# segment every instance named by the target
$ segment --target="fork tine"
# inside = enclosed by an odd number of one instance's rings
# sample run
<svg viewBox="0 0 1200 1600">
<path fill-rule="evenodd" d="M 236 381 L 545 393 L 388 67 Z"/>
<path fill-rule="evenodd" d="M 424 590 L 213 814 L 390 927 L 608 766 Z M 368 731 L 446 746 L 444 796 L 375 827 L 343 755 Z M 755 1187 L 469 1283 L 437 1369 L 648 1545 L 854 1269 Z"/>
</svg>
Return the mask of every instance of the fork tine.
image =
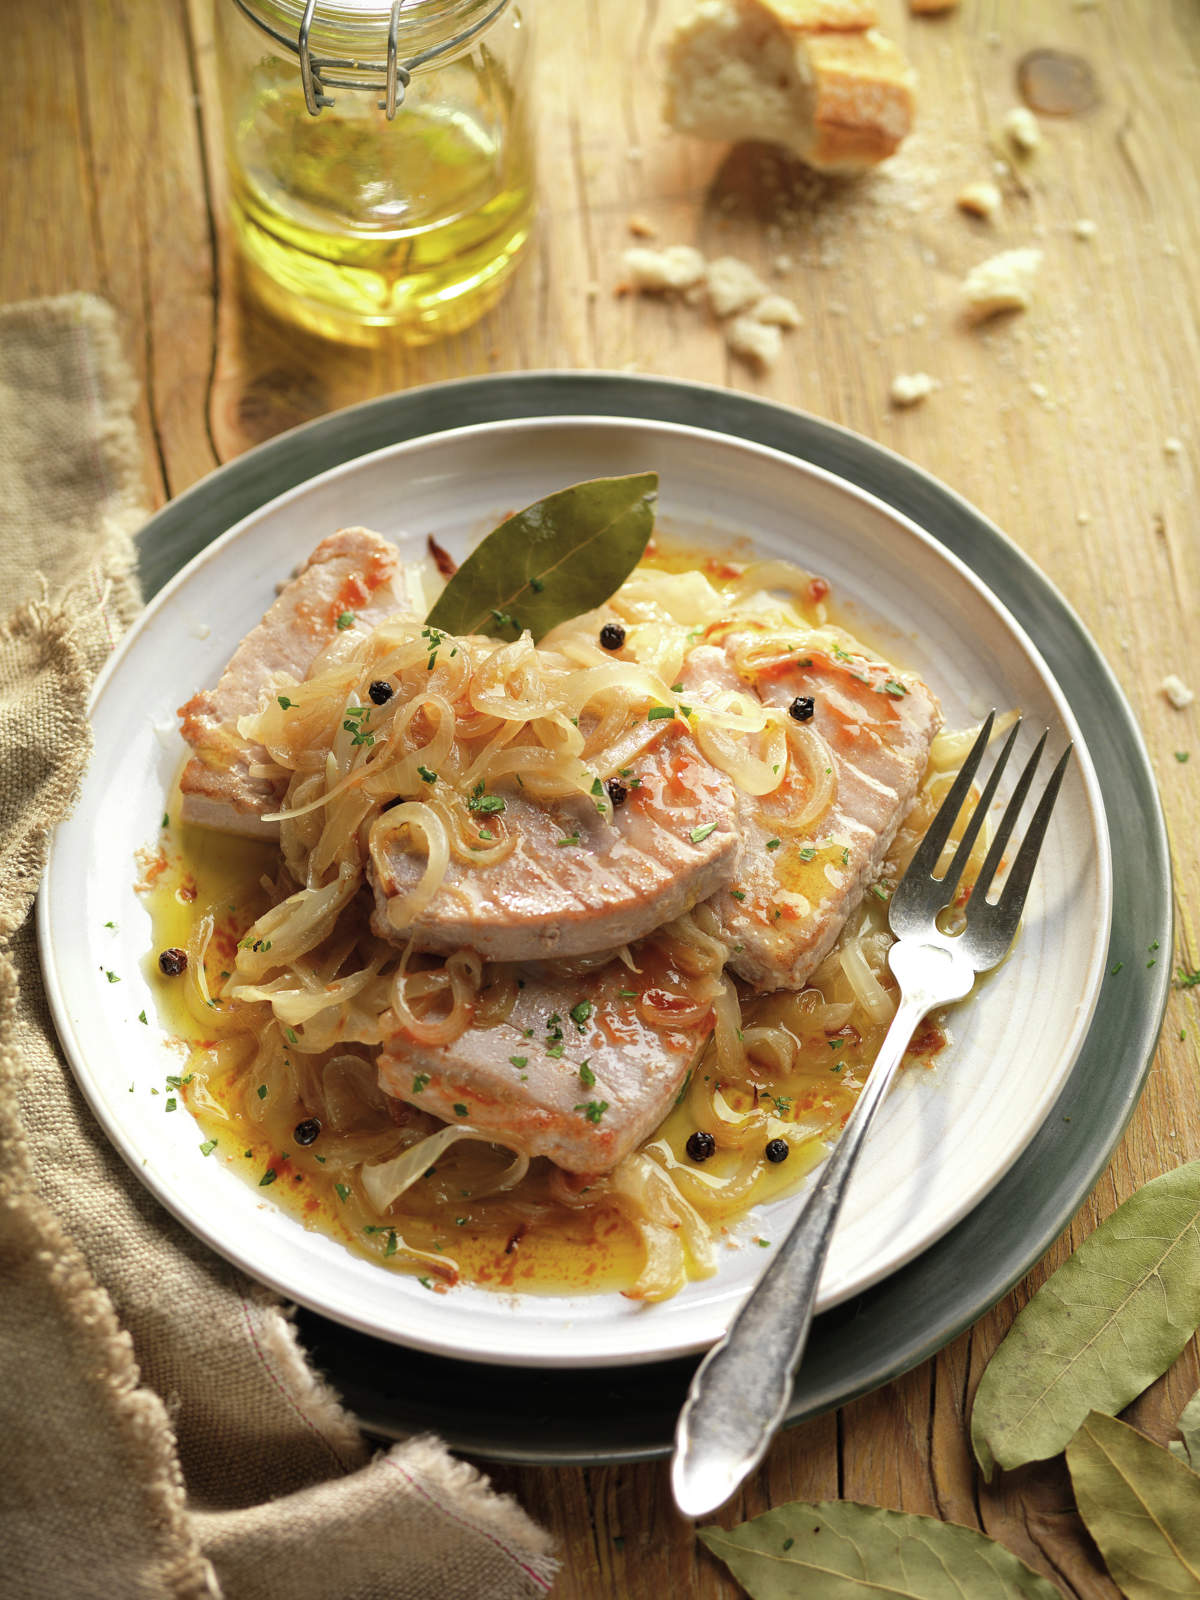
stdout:
<svg viewBox="0 0 1200 1600">
<path fill-rule="evenodd" d="M 988 715 L 952 786 L 948 792 L 906 870 L 905 880 L 917 881 L 931 877 L 963 803 L 990 737 L 996 714 L 992 710 Z"/>
<path fill-rule="evenodd" d="M 984 862 L 972 891 L 972 900 L 984 901 L 1003 857 L 1004 852 L 1031 784 L 1044 749 L 1049 730 L 1045 730 L 1020 775 L 992 841 Z"/>
<path fill-rule="evenodd" d="M 1001 777 L 1010 756 L 1021 727 L 1019 718 L 1013 726 L 992 770 L 984 790 L 969 819 L 954 855 L 940 882 L 944 903 L 948 905 L 952 900 L 960 878 L 967 864 L 977 836 L 985 821 Z"/>
<path fill-rule="evenodd" d="M 1072 754 L 1073 745 L 1068 745 L 1048 780 L 1015 862 L 994 909 L 997 921 L 1012 932 L 1015 928 L 1024 904 L 1034 869 L 1047 829 L 1052 809 Z"/>
</svg>

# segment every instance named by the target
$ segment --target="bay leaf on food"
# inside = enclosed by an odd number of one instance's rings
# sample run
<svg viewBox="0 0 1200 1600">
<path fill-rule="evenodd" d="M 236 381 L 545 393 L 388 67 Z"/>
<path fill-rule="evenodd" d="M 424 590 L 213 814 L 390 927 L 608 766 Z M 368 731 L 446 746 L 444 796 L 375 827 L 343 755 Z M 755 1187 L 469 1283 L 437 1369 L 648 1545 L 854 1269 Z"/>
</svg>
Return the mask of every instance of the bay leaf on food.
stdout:
<svg viewBox="0 0 1200 1600">
<path fill-rule="evenodd" d="M 1065 1449 L 1079 1513 L 1102 1554 L 1109 1573 L 1128 1600 L 1169 1600 L 1200 1596 L 1200 1477 L 1170 1453 L 1128 1425 L 1099 1411 L 1090 1412 Z"/>
<path fill-rule="evenodd" d="M 556 625 L 604 603 L 616 590 L 638 562 L 653 531 L 658 481 L 657 473 L 588 480 L 556 492 L 514 514 L 487 536 L 455 572 L 426 618 L 428 625 L 456 635 L 483 633 L 512 641 L 527 627 L 535 642 Z"/>
<path fill-rule="evenodd" d="M 1195 1470 L 1200 1470 L 1200 1390 L 1198 1390 L 1184 1408 L 1179 1417 L 1177 1424 L 1181 1439 L 1170 1441 L 1168 1449 Z"/>
<path fill-rule="evenodd" d="M 1016 1600 L 1062 1600 L 1058 1589 L 1002 1546 L 974 1529 L 924 1516 L 844 1501 L 781 1505 L 727 1531 L 715 1526 L 698 1529 L 700 1540 L 723 1561 L 753 1600 L 783 1600 L 796 1595 L 811 1600 Z"/>
<path fill-rule="evenodd" d="M 1015 1320 L 982 1376 L 972 1409 L 971 1434 L 973 1449 L 986 1479 L 996 1467 L 1010 1468 L 1059 1454 L 1091 1409 L 1113 1414 L 1124 1408 L 1171 1365 L 1200 1323 L 1200 1162 L 1193 1162 L 1150 1181 L 1126 1200 L 1036 1292 Z"/>
</svg>

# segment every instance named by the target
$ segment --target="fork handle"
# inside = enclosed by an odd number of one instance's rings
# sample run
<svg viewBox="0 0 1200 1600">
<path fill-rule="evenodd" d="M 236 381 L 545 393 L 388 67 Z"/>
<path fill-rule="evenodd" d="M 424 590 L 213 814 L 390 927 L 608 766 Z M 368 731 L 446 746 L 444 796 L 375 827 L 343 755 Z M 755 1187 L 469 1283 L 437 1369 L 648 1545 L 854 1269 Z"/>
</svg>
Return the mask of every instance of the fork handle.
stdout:
<svg viewBox="0 0 1200 1600">
<path fill-rule="evenodd" d="M 842 1200 L 874 1112 L 884 1097 L 918 1023 L 932 1007 L 969 993 L 974 974 L 953 961 L 932 984 L 920 980 L 921 963 L 900 954 L 908 941 L 902 941 L 891 952 L 913 975 L 897 970 L 903 995 L 863 1090 L 808 1199 L 765 1272 L 726 1333 L 698 1367 L 678 1421 L 671 1483 L 678 1507 L 686 1516 L 702 1516 L 722 1505 L 761 1460 L 786 1411 L 792 1390 L 792 1376 L 804 1349 L 813 1318 L 817 1288 Z M 923 955 L 931 948 L 921 940 L 913 941 Z"/>
</svg>

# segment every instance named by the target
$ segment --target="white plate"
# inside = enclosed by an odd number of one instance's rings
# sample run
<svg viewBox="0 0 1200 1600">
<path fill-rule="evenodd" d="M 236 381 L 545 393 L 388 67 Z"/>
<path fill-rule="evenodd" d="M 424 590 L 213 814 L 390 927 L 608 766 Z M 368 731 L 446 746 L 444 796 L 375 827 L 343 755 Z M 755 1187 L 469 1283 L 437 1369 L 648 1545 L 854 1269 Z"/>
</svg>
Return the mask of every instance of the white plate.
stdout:
<svg viewBox="0 0 1200 1600">
<path fill-rule="evenodd" d="M 260 617 L 280 580 L 333 528 L 362 523 L 391 537 L 417 558 L 429 534 L 459 557 L 511 510 L 581 478 L 655 469 L 660 475 L 660 523 L 672 533 L 719 547 L 749 538 L 758 551 L 785 556 L 828 578 L 853 630 L 934 687 L 951 727 L 975 721 L 988 707 L 1019 707 L 1033 727 L 1049 726 L 1052 752 L 1073 738 L 1076 747 L 1013 956 L 952 1014 L 953 1043 L 934 1070 L 907 1073 L 884 1105 L 850 1193 L 822 1280 L 817 1309 L 825 1309 L 897 1269 L 949 1229 L 998 1181 L 1033 1137 L 1067 1077 L 1086 1032 L 1102 979 L 1112 905 L 1108 836 L 1095 774 L 1070 709 L 1040 655 L 1015 621 L 959 561 L 893 510 L 826 472 L 760 446 L 667 423 L 569 416 L 484 424 L 407 442 L 349 462 L 272 501 L 203 551 L 148 606 L 96 685 L 92 709 L 96 749 L 76 812 L 56 833 L 38 912 L 47 991 L 66 1054 L 104 1130 L 140 1178 L 185 1225 L 251 1274 L 323 1314 L 378 1336 L 441 1354 L 506 1364 L 592 1366 L 653 1360 L 700 1351 L 721 1334 L 766 1257 L 757 1247 L 724 1250 L 717 1275 L 654 1307 L 615 1296 L 503 1296 L 466 1286 L 439 1297 L 302 1227 L 220 1162 L 200 1155 L 201 1134 L 188 1114 L 164 1115 L 164 1097 L 149 1094 L 178 1063 L 154 1017 L 154 996 L 142 970 L 152 940 L 148 912 L 134 890 L 136 851 L 156 840 L 165 795 L 183 755 L 174 712 L 196 689 L 214 682 L 236 642 Z M 780 1238 L 800 1198 L 757 1210 L 739 1238 Z"/>
</svg>

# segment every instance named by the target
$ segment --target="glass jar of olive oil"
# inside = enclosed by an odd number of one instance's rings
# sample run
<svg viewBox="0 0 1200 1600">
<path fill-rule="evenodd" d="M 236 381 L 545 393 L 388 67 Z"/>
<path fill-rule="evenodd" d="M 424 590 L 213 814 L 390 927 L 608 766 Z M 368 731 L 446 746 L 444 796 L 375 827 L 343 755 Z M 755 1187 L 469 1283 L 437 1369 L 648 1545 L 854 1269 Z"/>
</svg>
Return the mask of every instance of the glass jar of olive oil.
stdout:
<svg viewBox="0 0 1200 1600">
<path fill-rule="evenodd" d="M 338 0 L 217 0 L 217 41 L 234 230 L 255 291 L 277 310 L 328 336 L 355 339 L 373 328 L 396 328 L 410 343 L 423 343 L 466 327 L 497 302 L 530 235 L 534 211 L 534 158 L 528 115 L 529 29 L 518 0 Z"/>
</svg>

